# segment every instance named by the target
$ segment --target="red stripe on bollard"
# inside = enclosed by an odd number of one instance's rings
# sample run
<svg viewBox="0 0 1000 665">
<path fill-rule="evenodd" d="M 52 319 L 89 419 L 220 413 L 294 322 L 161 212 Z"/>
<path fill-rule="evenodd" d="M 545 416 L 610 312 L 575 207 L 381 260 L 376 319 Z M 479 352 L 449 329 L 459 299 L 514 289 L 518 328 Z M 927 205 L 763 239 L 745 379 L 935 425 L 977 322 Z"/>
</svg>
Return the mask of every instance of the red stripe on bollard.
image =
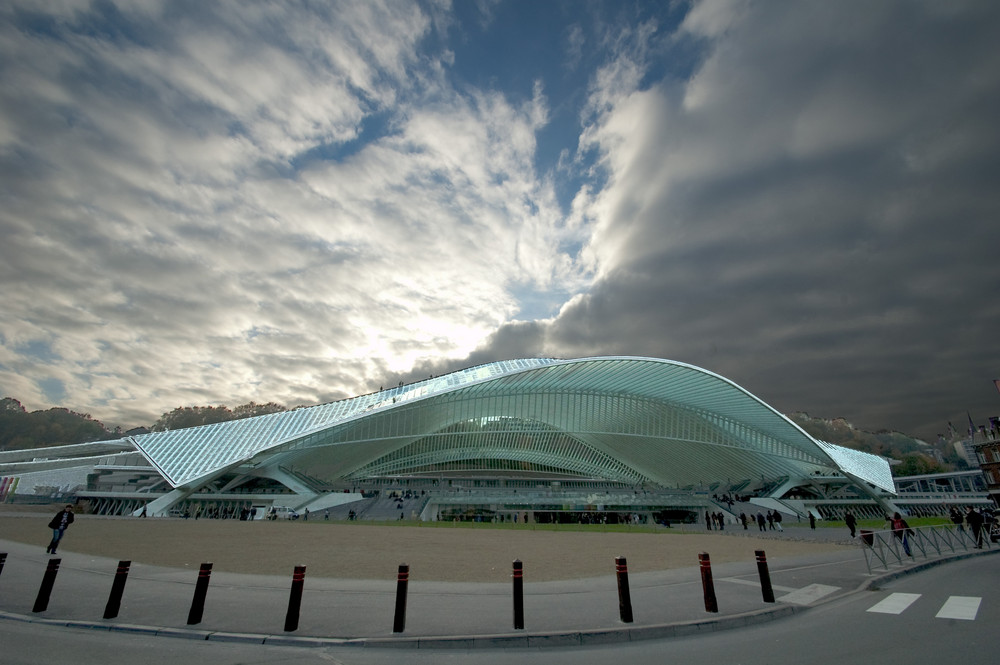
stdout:
<svg viewBox="0 0 1000 665">
<path fill-rule="evenodd" d="M 769 603 L 775 602 L 775 598 L 769 574 L 765 553 L 763 550 L 755 550 L 756 559 L 761 585 L 763 601 Z"/>
<path fill-rule="evenodd" d="M 633 623 L 633 617 L 628 578 L 627 561 L 625 557 L 616 557 L 615 561 L 616 565 L 616 572 L 618 587 L 620 617 L 623 623 Z"/>
<path fill-rule="evenodd" d="M 46 610 L 50 596 L 59 568 L 61 562 L 61 558 L 54 558 L 49 560 L 33 607 L 32 612 L 41 612 Z"/>
<path fill-rule="evenodd" d="M 393 633 L 400 633 L 404 631 L 405 627 L 405 622 L 409 568 L 408 564 L 400 564 L 398 568 L 396 601 L 395 606 L 393 626 Z"/>
<path fill-rule="evenodd" d="M 514 629 L 524 629 L 523 589 L 523 563 L 519 560 L 513 561 L 513 603 L 514 625 Z"/>
<path fill-rule="evenodd" d="M 699 553 L 700 569 L 704 593 L 705 611 L 716 613 L 719 611 L 712 576 L 709 553 Z"/>
<path fill-rule="evenodd" d="M 203 615 L 205 601 L 213 564 L 211 563 L 201 563 L 195 591 L 187 621 L 188 625 L 197 624 L 201 622 Z"/>
<path fill-rule="evenodd" d="M 300 565 L 294 567 L 288 607 L 285 620 L 284 630 L 289 632 L 297 629 L 299 624 L 301 602 L 303 591 L 306 566 Z"/>
<path fill-rule="evenodd" d="M 118 565 L 110 594 L 103 616 L 104 619 L 109 619 L 117 617 L 120 610 L 122 596 L 130 568 L 131 561 L 121 560 Z"/>
</svg>

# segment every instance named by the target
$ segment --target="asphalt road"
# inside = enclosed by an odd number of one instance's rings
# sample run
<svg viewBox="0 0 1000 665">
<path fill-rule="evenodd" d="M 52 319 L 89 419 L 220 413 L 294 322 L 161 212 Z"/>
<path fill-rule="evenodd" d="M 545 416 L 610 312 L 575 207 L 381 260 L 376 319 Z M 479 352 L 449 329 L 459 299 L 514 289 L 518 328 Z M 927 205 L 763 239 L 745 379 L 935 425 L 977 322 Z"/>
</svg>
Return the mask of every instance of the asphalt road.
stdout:
<svg viewBox="0 0 1000 665">
<path fill-rule="evenodd" d="M 709 635 L 588 648 L 443 651 L 357 648 L 311 649 L 220 643 L 65 628 L 0 620 L 0 662 L 10 665 L 73 663 L 79 665 L 112 665 L 140 662 L 150 665 L 187 665 L 202 661 L 218 665 L 342 663 L 346 665 L 433 664 L 603 665 L 610 662 L 659 665 L 665 662 L 713 665 L 788 665 L 876 662 L 882 665 L 961 662 L 965 665 L 996 663 L 1000 646 L 996 633 L 1000 620 L 1000 562 L 992 555 L 947 564 L 894 581 L 877 590 L 851 594 L 792 617 L 748 628 L 717 632 Z"/>
</svg>

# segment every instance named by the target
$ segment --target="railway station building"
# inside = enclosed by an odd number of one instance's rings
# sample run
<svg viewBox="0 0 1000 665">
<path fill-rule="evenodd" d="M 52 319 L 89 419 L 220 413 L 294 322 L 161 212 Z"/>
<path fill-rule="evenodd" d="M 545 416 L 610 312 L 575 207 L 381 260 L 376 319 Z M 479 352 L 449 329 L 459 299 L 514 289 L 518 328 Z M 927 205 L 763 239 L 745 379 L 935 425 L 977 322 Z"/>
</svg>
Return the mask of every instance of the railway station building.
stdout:
<svg viewBox="0 0 1000 665">
<path fill-rule="evenodd" d="M 38 450 L 0 452 L 1 491 L 8 497 L 24 496 L 40 486 L 55 487 L 87 503 L 90 511 L 107 514 L 208 515 L 323 513 L 360 519 L 588 521 L 601 520 L 673 521 L 697 519 L 705 510 L 726 512 L 745 502 L 799 516 L 838 517 L 846 510 L 873 516 L 901 508 L 887 459 L 815 439 L 761 399 L 726 378 L 693 365 L 656 358 L 615 356 L 574 359 L 527 358 L 494 362 L 336 402 L 197 427 L 129 436 L 121 439 Z M 982 493 L 970 492 L 968 501 L 980 501 Z"/>
</svg>

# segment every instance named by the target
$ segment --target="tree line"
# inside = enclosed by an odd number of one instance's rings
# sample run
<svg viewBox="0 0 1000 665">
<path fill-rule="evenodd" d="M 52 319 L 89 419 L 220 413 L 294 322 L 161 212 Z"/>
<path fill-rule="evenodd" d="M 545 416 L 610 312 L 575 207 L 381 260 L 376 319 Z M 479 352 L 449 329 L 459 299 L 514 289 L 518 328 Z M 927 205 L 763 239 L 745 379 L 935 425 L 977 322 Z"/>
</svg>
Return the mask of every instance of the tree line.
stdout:
<svg viewBox="0 0 1000 665">
<path fill-rule="evenodd" d="M 900 461 L 891 469 L 894 476 L 898 477 L 946 472 L 966 469 L 969 465 L 947 442 L 939 441 L 928 443 L 900 432 L 885 430 L 873 433 L 855 428 L 843 418 L 830 419 L 814 418 L 804 413 L 795 413 L 789 418 L 814 438 L 845 447 Z"/>
<path fill-rule="evenodd" d="M 149 427 L 140 427 L 124 432 L 121 427 L 109 428 L 89 414 L 76 412 L 65 408 L 52 408 L 44 410 L 28 411 L 19 400 L 5 396 L 0 402 L 0 450 L 21 450 L 118 438 L 126 434 L 178 429 L 245 418 L 285 411 L 286 407 L 274 402 L 260 404 L 253 402 L 237 406 L 231 409 L 225 406 L 204 406 L 178 407 L 164 414 Z"/>
</svg>

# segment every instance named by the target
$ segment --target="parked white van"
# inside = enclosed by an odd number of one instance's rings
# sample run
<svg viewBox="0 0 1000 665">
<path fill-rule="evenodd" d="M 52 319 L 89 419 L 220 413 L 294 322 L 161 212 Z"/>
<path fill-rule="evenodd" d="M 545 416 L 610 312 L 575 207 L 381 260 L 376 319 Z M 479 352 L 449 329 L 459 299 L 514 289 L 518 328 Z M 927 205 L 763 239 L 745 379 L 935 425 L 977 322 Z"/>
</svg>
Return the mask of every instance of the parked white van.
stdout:
<svg viewBox="0 0 1000 665">
<path fill-rule="evenodd" d="M 274 520 L 284 519 L 293 520 L 298 519 L 299 515 L 295 510 L 286 506 L 272 506 L 267 515 L 267 519 Z"/>
</svg>

